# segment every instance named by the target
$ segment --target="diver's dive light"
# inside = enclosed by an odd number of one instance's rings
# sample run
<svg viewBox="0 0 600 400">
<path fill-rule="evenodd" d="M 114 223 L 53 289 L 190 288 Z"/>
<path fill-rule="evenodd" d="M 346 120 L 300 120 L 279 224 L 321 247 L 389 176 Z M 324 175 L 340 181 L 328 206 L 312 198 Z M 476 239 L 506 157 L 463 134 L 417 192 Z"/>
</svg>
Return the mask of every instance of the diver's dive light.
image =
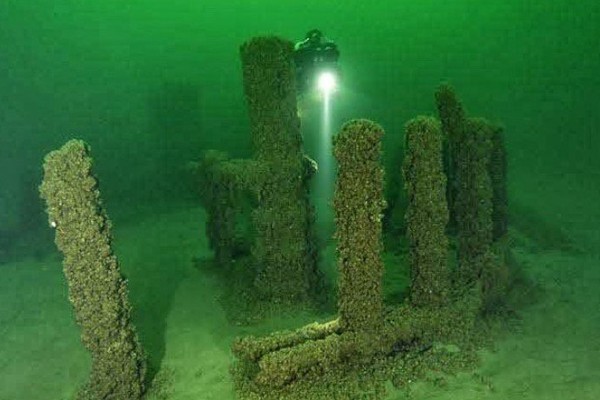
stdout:
<svg viewBox="0 0 600 400">
<path fill-rule="evenodd" d="M 321 93 L 326 95 L 331 93 L 336 90 L 337 82 L 337 75 L 330 71 L 324 71 L 319 74 L 318 81 L 318 88 Z"/>
</svg>

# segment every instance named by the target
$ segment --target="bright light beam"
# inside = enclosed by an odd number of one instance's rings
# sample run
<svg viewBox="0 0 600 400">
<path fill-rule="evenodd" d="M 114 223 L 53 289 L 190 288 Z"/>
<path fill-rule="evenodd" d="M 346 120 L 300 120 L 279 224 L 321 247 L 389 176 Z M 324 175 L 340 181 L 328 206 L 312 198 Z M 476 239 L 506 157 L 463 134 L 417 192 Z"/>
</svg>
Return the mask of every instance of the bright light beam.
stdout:
<svg viewBox="0 0 600 400">
<path fill-rule="evenodd" d="M 332 152 L 332 123 L 331 106 L 332 94 L 328 89 L 322 92 L 322 106 L 320 144 L 320 150 L 318 155 L 319 171 L 316 177 L 317 181 L 317 188 L 318 208 L 317 213 L 320 220 L 319 228 L 324 238 L 330 238 L 333 233 L 333 211 L 331 207 L 331 203 L 333 196 L 335 174 L 333 157 Z"/>
<path fill-rule="evenodd" d="M 319 75 L 318 82 L 318 88 L 321 93 L 325 96 L 327 96 L 335 90 L 337 82 L 336 81 L 336 77 L 334 73 L 330 72 L 323 72 Z"/>
</svg>

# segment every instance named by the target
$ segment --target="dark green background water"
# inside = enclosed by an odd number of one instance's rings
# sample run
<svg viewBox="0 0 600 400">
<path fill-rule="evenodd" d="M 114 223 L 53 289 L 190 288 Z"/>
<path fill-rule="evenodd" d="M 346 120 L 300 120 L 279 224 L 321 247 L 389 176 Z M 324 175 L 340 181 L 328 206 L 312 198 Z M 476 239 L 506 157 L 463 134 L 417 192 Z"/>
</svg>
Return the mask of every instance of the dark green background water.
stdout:
<svg viewBox="0 0 600 400">
<path fill-rule="evenodd" d="M 127 207 L 188 196 L 179 178 L 186 163 L 206 148 L 229 150 L 235 156 L 249 155 L 249 142 L 237 47 L 252 35 L 275 34 L 298 41 L 309 28 L 319 27 L 340 44 L 345 90 L 337 99 L 338 123 L 349 117 L 370 117 L 381 123 L 387 131 L 386 152 L 391 156 L 407 119 L 420 113 L 433 113 L 432 93 L 438 83 L 447 79 L 457 88 L 469 112 L 505 123 L 510 157 L 511 188 L 540 184 L 539 176 L 576 180 L 586 189 L 597 190 L 600 166 L 600 107 L 600 18 L 598 1 L 495 1 L 382 1 L 368 5 L 361 1 L 332 2 L 328 1 L 128 1 L 4 0 L 0 6 L 0 215 L 3 231 L 17 232 L 38 224 L 29 220 L 38 205 L 36 189 L 43 155 L 72 137 L 81 137 L 92 145 L 105 196 L 114 213 L 124 212 Z"/>
<path fill-rule="evenodd" d="M 401 172 L 396 157 L 406 121 L 416 115 L 434 113 L 433 92 L 438 84 L 447 80 L 455 86 L 469 114 L 504 123 L 509 155 L 509 186 L 513 225 L 532 230 L 543 220 L 543 228 L 563 230 L 588 248 L 600 248 L 600 3 L 593 0 L 485 0 L 435 1 L 431 0 L 361 1 L 281 1 L 235 0 L 230 1 L 2 0 L 0 4 L 0 263 L 50 254 L 55 251 L 37 190 L 43 156 L 74 136 L 90 142 L 107 209 L 117 226 L 126 226 L 125 219 L 160 210 L 176 203 L 198 204 L 186 165 L 207 148 L 218 148 L 241 158 L 251 154 L 238 51 L 244 41 L 256 35 L 276 34 L 294 41 L 302 38 L 307 30 L 318 27 L 340 46 L 344 83 L 334 102 L 334 132 L 347 118 L 372 118 L 386 129 L 384 146 L 388 180 Z M 53 270 L 11 263 L 8 281 L 2 282 L 10 300 L 0 314 L 0 333 L 8 332 L 6 366 L 11 388 L 31 388 L 31 382 L 16 381 L 57 367 L 43 355 L 72 320 L 57 262 Z M 165 350 L 164 330 L 172 299 L 188 265 L 188 253 L 178 253 L 173 227 L 164 229 L 166 249 L 154 244 L 161 236 L 139 239 L 139 249 L 129 242 L 119 255 L 126 265 L 136 265 L 130 275 L 134 306 L 139 313 L 138 326 L 154 358 L 160 360 Z M 597 331 L 590 319 L 579 318 L 563 336 L 567 340 L 582 331 L 581 347 L 591 357 L 596 353 L 586 348 Z M 317 151 L 319 116 L 308 111 L 304 119 L 306 147 L 313 157 Z M 193 307 L 201 280 L 189 279 L 190 302 Z M 152 275 L 146 270 L 147 248 L 156 249 Z M 10 369 L 10 360 L 33 366 L 27 370 Z M 69 327 L 72 348 L 78 348 L 76 327 Z M 589 315 L 597 314 L 597 308 L 577 304 L 576 312 L 587 310 Z M 597 265 L 600 259 L 596 250 L 587 265 Z M 1 327 L 7 321 L 16 321 L 14 330 Z M 597 275 L 581 270 L 588 283 Z M 190 239 L 184 234 L 180 239 L 190 250 Z M 180 217 L 182 227 L 188 219 L 187 214 Z M 553 349 L 555 342 L 541 340 Z"/>
</svg>

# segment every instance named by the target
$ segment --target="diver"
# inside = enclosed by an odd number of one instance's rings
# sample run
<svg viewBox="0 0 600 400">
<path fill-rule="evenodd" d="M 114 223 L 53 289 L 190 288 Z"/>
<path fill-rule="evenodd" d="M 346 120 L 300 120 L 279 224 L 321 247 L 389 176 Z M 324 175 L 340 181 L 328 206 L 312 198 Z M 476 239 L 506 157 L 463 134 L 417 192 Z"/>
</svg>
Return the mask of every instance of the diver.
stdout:
<svg viewBox="0 0 600 400">
<path fill-rule="evenodd" d="M 294 52 L 294 59 L 296 70 L 297 89 L 299 94 L 304 94 L 316 85 L 316 81 L 319 74 L 324 71 L 328 71 L 336 75 L 339 75 L 338 61 L 340 54 L 336 44 L 332 41 L 324 37 L 321 31 L 317 29 L 313 29 L 307 33 L 305 39 L 295 44 Z"/>
</svg>

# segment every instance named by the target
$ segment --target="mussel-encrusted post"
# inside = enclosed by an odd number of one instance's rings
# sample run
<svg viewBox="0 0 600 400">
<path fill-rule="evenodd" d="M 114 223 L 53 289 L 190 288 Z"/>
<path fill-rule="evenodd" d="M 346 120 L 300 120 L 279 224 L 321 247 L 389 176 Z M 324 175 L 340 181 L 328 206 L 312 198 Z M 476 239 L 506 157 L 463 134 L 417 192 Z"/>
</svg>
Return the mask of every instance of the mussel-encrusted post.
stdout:
<svg viewBox="0 0 600 400">
<path fill-rule="evenodd" d="M 381 328 L 383 308 L 382 285 L 383 267 L 382 254 L 383 248 L 381 232 L 382 228 L 382 215 L 385 205 L 383 190 L 384 173 L 381 164 L 381 141 L 384 131 L 379 125 L 367 120 L 356 120 L 346 123 L 334 141 L 334 153 L 338 163 L 338 171 L 334 202 L 339 272 L 339 310 L 342 329 L 353 331 L 368 331 Z"/>
<path fill-rule="evenodd" d="M 253 215 L 256 237 L 252 252 L 259 266 L 259 273 L 256 280 L 257 289 L 264 297 L 281 302 L 297 301 L 310 298 L 318 280 L 313 234 L 314 214 L 308 196 L 307 160 L 303 154 L 299 119 L 297 112 L 296 92 L 293 59 L 293 43 L 276 37 L 257 37 L 243 44 L 240 51 L 243 71 L 244 90 L 249 112 L 255 160 L 260 163 L 264 174 L 258 189 L 258 206 Z"/>
</svg>

